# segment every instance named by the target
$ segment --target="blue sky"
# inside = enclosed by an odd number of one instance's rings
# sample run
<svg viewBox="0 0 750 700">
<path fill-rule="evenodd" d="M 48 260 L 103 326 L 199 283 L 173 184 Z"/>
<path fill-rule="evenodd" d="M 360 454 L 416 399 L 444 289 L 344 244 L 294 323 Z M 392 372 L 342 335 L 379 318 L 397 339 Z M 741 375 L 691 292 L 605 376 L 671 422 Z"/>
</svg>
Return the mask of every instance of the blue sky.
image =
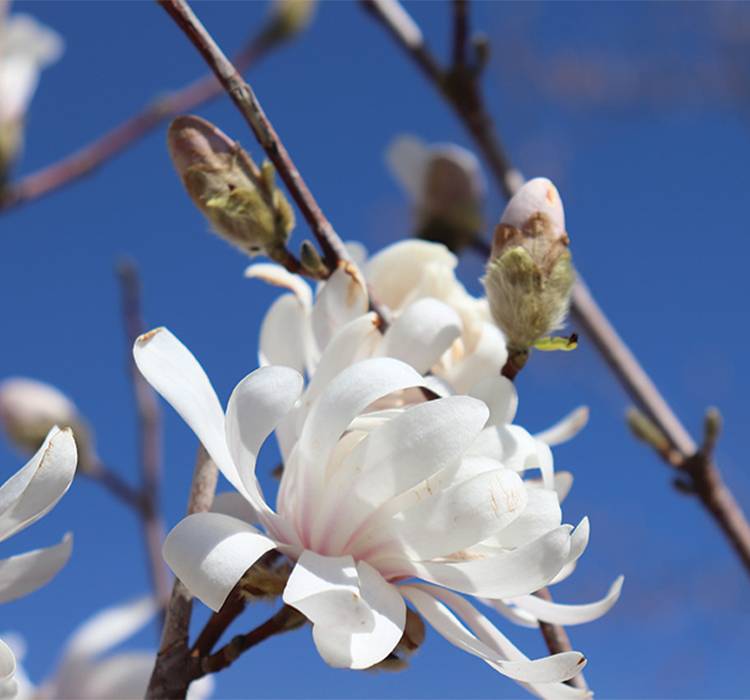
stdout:
<svg viewBox="0 0 750 700">
<path fill-rule="evenodd" d="M 742 5 L 477 3 L 475 20 L 497 47 L 484 78 L 488 100 L 512 156 L 527 176 L 553 176 L 564 198 L 574 258 L 597 298 L 692 431 L 698 432 L 706 405 L 719 405 L 727 426 L 717 452 L 723 473 L 740 501 L 750 505 L 750 477 L 743 459 L 750 381 L 746 370 L 748 253 L 747 178 L 750 144 L 747 110 L 724 62 L 740 44 L 750 15 Z M 135 418 L 113 266 L 121 255 L 133 256 L 142 270 L 148 324 L 169 326 L 197 355 L 223 398 L 255 365 L 259 320 L 276 292 L 241 277 L 247 261 L 213 236 L 188 201 L 166 155 L 164 126 L 99 172 L 70 188 L 0 217 L 0 294 L 3 316 L 0 376 L 23 374 L 52 382 L 69 394 L 93 423 L 102 457 L 127 478 L 136 478 Z M 577 480 L 563 511 L 569 523 L 590 515 L 592 541 L 574 577 L 553 590 L 560 601 L 581 602 L 600 596 L 620 572 L 627 578 L 621 602 L 604 620 L 570 630 L 571 639 L 590 658 L 586 676 L 600 697 L 737 697 L 744 696 L 750 581 L 699 504 L 674 492 L 666 467 L 628 435 L 623 420 L 627 399 L 585 338 L 576 352 L 536 355 L 519 378 L 520 422 L 531 430 L 543 428 L 580 403 L 591 406 L 591 424 L 575 441 L 556 450 L 556 466 L 573 470 Z M 310 32 L 249 73 L 252 84 L 320 203 L 344 238 L 362 240 L 372 251 L 409 234 L 408 205 L 384 166 L 383 149 L 400 132 L 471 146 L 457 121 L 380 30 L 353 2 L 323 3 Z M 131 113 L 161 91 L 179 86 L 203 70 L 202 63 L 162 10 L 150 3 L 19 2 L 19 7 L 60 31 L 68 43 L 65 57 L 45 74 L 30 115 L 26 154 L 19 171 L 30 171 L 75 149 Z M 148 590 L 138 525 L 127 511 L 90 483 L 79 481 L 48 517 L 3 546 L 2 556 L 51 543 L 69 528 L 75 533 L 74 558 L 53 584 L 26 599 L 3 606 L 0 628 L 17 630 L 29 640 L 28 670 L 37 681 L 51 669 L 62 640 L 88 614 Z M 306 629 L 263 645 L 218 677 L 217 697 L 519 697 L 521 689 L 431 633 L 406 673 L 396 675 L 335 671 L 322 664 Z M 164 517 L 173 525 L 184 511 L 195 448 L 195 437 L 166 406 Z M 196 11 L 228 52 L 239 46 L 267 10 L 263 3 L 197 3 Z M 449 47 L 449 7 L 441 2 L 410 5 L 437 52 Z M 259 155 L 252 137 L 226 98 L 199 111 Z M 499 624 L 530 656 L 544 652 L 538 633 Z M 476 293 L 483 262 L 468 255 L 459 268 L 463 281 Z M 0 448 L 2 476 L 13 473 L 23 461 L 3 444 Z M 247 630 L 268 613 L 259 607 L 244 614 L 235 631 Z M 486 207 L 488 221 L 499 217 L 503 201 L 492 187 Z M 259 470 L 264 483 L 276 459 L 271 448 L 263 453 Z M 145 630 L 133 643 L 154 645 L 156 629 Z M 568 65 L 578 65 L 571 86 L 563 80 Z M 300 223 L 296 241 L 310 235 Z"/>
</svg>

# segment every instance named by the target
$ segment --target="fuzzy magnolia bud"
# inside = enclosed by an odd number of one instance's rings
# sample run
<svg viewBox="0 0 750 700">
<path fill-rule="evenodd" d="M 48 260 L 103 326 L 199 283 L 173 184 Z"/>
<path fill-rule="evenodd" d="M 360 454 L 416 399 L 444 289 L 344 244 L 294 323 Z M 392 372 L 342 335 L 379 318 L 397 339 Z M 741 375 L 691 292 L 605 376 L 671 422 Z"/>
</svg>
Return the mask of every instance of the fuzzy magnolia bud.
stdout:
<svg viewBox="0 0 750 700">
<path fill-rule="evenodd" d="M 286 40 L 305 30 L 311 22 L 316 6 L 315 0 L 275 0 L 272 6 L 268 34 L 270 38 L 278 40 Z"/>
<path fill-rule="evenodd" d="M 430 147 L 412 136 L 400 136 L 388 148 L 387 159 L 393 172 L 413 198 L 417 220 L 415 234 L 421 238 L 441 243 L 455 252 L 463 248 L 484 228 L 482 209 L 485 187 L 478 160 L 470 151 L 453 144 L 438 144 Z"/>
<path fill-rule="evenodd" d="M 483 281 L 493 318 L 506 335 L 509 351 L 513 353 L 524 353 L 538 340 L 561 326 L 566 316 L 575 275 L 569 250 L 562 203 L 554 185 L 546 178 L 536 178 L 526 183 L 511 199 L 494 234 L 492 250 Z"/>
<path fill-rule="evenodd" d="M 56 388 L 50 385 L 36 380 L 24 378 L 11 378 L 0 383 L 0 422 L 10 442 L 21 451 L 32 453 L 38 449 L 51 429 L 55 426 L 73 428 L 79 456 L 79 468 L 85 471 L 93 467 L 97 460 L 90 432 L 72 401 Z"/>
<path fill-rule="evenodd" d="M 264 253 L 274 259 L 284 250 L 294 223 L 294 213 L 286 198 L 274 182 L 274 169 L 270 162 L 265 162 L 259 169 L 248 154 L 235 142 L 206 120 L 193 116 L 184 116 L 173 120 L 168 132 L 168 146 L 173 163 L 191 199 L 209 221 L 215 232 L 244 252 L 253 255 Z"/>
</svg>

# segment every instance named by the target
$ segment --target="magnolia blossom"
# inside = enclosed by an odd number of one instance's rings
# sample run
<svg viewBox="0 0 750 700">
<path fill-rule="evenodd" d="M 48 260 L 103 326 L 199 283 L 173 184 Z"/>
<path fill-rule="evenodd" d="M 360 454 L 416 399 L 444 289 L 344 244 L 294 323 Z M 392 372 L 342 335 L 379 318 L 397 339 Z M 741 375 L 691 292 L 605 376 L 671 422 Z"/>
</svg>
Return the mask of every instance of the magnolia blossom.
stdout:
<svg viewBox="0 0 750 700">
<path fill-rule="evenodd" d="M 63 50 L 63 43 L 61 38 L 56 32 L 42 25 L 30 16 L 25 14 L 16 14 L 6 18 L 0 6 L 0 156 L 4 156 L 6 160 L 11 160 L 20 146 L 20 135 L 24 116 L 38 84 L 40 72 L 43 68 L 59 59 Z"/>
<path fill-rule="evenodd" d="M 104 610 L 92 617 L 75 630 L 66 643 L 54 674 L 37 686 L 33 684 L 20 666 L 17 671 L 17 691 L 14 700 L 60 700 L 72 698 L 79 700 L 136 700 L 144 697 L 154 664 L 154 651 L 128 651 L 112 654 L 112 650 L 137 632 L 154 617 L 158 607 L 150 596 Z M 210 696 L 213 688 L 213 678 L 208 676 L 192 684 L 187 697 L 191 700 L 202 700 Z M 20 661 L 23 656 L 22 648 L 16 652 Z"/>
<path fill-rule="evenodd" d="M 585 518 L 576 529 L 562 524 L 549 446 L 511 423 L 516 403 L 512 384 L 497 376 L 483 399 L 458 394 L 399 408 L 366 412 L 386 396 L 426 385 L 424 377 L 411 366 L 390 357 L 370 358 L 351 364 L 329 378 L 313 400 L 287 457 L 274 511 L 264 498 L 255 475 L 255 462 L 262 444 L 301 398 L 303 377 L 290 367 L 268 366 L 254 371 L 237 385 L 224 412 L 207 376 L 192 354 L 166 329 L 157 329 L 137 339 L 133 357 L 143 375 L 189 424 L 223 474 L 252 507 L 254 523 L 220 512 L 190 514 L 170 532 L 164 546 L 165 560 L 193 594 L 217 611 L 248 569 L 267 552 L 275 548 L 295 562 L 282 599 L 305 615 L 313 625 L 313 638 L 320 655 L 333 667 L 367 669 L 389 656 L 404 632 L 407 600 L 442 636 L 545 698 L 583 697 L 585 693 L 561 683 L 579 673 L 586 659 L 574 651 L 531 661 L 457 592 L 504 602 L 542 620 L 565 606 L 534 607 L 530 594 L 570 571 L 588 542 L 588 522 Z M 540 469 L 541 480 L 522 480 L 528 469 Z"/>
<path fill-rule="evenodd" d="M 280 443 L 284 454 L 312 402 L 329 380 L 344 368 L 366 357 L 388 356 L 404 361 L 423 374 L 428 374 L 427 385 L 435 394 L 462 393 L 471 394 L 484 380 L 498 375 L 507 357 L 503 335 L 492 322 L 486 300 L 471 297 L 455 276 L 456 257 L 443 245 L 417 240 L 408 240 L 389 246 L 365 262 L 358 246 L 350 246 L 362 263 L 345 263 L 318 287 L 315 296 L 305 280 L 273 264 L 250 265 L 245 274 L 291 290 L 274 302 L 265 316 L 261 329 L 259 358 L 261 365 L 285 365 L 306 374 L 311 379 L 294 421 L 288 420 L 279 432 Z M 377 315 L 367 312 L 369 304 L 368 288 L 390 318 L 389 327 L 382 333 Z M 398 397 L 401 403 L 424 398 L 420 391 Z"/>
<path fill-rule="evenodd" d="M 51 510 L 68 489 L 74 477 L 77 457 L 75 442 L 71 431 L 53 428 L 40 448 L 24 467 L 8 479 L 0 488 L 0 541 L 5 540 L 30 525 Z M 11 601 L 26 595 L 46 584 L 56 575 L 69 559 L 72 547 L 72 535 L 66 534 L 60 543 L 54 546 L 25 553 L 0 560 L 0 603 Z M 14 677 L 16 662 L 12 651 L 6 643 L 0 640 L 0 681 L 11 695 L 16 684 Z"/>
</svg>

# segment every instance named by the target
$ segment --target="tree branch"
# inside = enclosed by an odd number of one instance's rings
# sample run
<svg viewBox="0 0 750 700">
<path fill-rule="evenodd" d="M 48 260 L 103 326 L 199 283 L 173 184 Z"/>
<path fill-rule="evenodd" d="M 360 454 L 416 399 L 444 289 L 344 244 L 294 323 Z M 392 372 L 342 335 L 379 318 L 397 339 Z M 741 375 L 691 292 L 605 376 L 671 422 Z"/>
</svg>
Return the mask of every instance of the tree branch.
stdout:
<svg viewBox="0 0 750 700">
<path fill-rule="evenodd" d="M 192 597 L 182 582 L 176 579 L 172 591 L 167 611 L 160 647 L 146 694 L 146 700 L 172 700 L 185 697 L 190 683 L 194 678 L 190 673 L 189 627 L 192 611 Z M 212 505 L 218 477 L 218 470 L 201 445 L 198 450 L 187 510 L 187 514 L 208 511 Z"/>
<path fill-rule="evenodd" d="M 0 211 L 8 210 L 51 193 L 88 175 L 144 137 L 165 120 L 192 110 L 224 93 L 224 88 L 212 74 L 208 74 L 177 90 L 153 101 L 132 117 L 74 153 L 58 161 L 24 177 L 0 191 Z M 250 39 L 245 47 L 235 55 L 234 62 L 238 70 L 244 71 L 259 61 L 278 41 L 272 19 L 259 33 Z"/>
<path fill-rule="evenodd" d="M 121 287 L 123 321 L 128 345 L 128 364 L 134 391 L 138 417 L 141 467 L 140 510 L 149 566 L 155 595 L 161 606 L 166 605 L 169 597 L 169 580 L 161 552 L 165 532 L 159 506 L 162 466 L 161 468 L 162 434 L 161 412 L 155 393 L 138 370 L 132 358 L 131 349 L 137 337 L 146 331 L 142 316 L 141 289 L 136 266 L 130 261 L 123 261 L 118 267 L 118 275 Z"/>
<path fill-rule="evenodd" d="M 184 0 L 157 0 L 200 53 L 249 125 L 259 143 L 265 151 L 317 239 L 329 268 L 335 271 L 340 261 L 348 261 L 349 257 L 343 243 L 320 208 L 252 90 L 216 43 Z"/>
<path fill-rule="evenodd" d="M 485 107 L 478 81 L 478 73 L 463 73 L 467 76 L 459 87 L 449 85 L 452 72 L 443 70 L 422 41 L 414 41 L 417 32 L 421 40 L 421 32 L 409 15 L 395 0 L 361 0 L 366 9 L 386 28 L 396 41 L 435 86 L 469 131 L 489 165 L 503 193 L 510 198 L 523 184 L 523 176 L 513 168 L 492 125 L 492 121 Z M 696 444 L 635 357 L 617 333 L 587 288 L 583 278 L 579 275 L 572 294 L 571 315 L 574 322 L 582 327 L 625 390 L 633 400 L 664 434 L 673 450 L 679 454 L 683 463 L 693 458 L 697 452 Z M 742 510 L 722 480 L 718 468 L 711 460 L 699 460 L 690 466 L 700 477 L 702 491 L 696 494 L 728 538 L 746 569 L 750 572 L 750 526 Z M 489 245 L 477 240 L 472 247 L 484 254 L 489 254 Z"/>
</svg>

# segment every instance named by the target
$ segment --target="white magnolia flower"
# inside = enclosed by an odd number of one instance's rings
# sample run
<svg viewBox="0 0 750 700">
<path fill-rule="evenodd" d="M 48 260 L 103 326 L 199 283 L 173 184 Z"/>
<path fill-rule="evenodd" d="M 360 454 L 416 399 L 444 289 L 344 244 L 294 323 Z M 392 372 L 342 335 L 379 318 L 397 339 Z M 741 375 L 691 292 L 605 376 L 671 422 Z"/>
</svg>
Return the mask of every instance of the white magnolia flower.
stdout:
<svg viewBox="0 0 750 700">
<path fill-rule="evenodd" d="M 516 408 L 512 384 L 498 376 L 489 403 L 471 396 L 449 396 L 403 408 L 364 413 L 385 396 L 424 385 L 425 379 L 413 367 L 392 358 L 372 358 L 357 362 L 330 377 L 309 406 L 297 441 L 287 457 L 274 512 L 265 500 L 255 475 L 255 460 L 264 441 L 301 398 L 302 375 L 288 367 L 268 366 L 251 373 L 234 388 L 225 414 L 207 376 L 192 354 L 166 329 L 158 329 L 138 338 L 133 353 L 141 373 L 192 428 L 224 475 L 254 509 L 259 527 L 218 511 L 185 517 L 170 533 L 163 548 L 166 561 L 193 594 L 217 611 L 246 571 L 267 552 L 275 548 L 296 562 L 282 599 L 303 613 L 313 624 L 313 638 L 322 658 L 334 667 L 369 668 L 387 657 L 403 635 L 407 599 L 442 636 L 545 698 L 581 697 L 586 694 L 562 683 L 579 672 L 586 660 L 576 651 L 530 661 L 480 613 L 453 591 L 507 602 L 522 611 L 531 606 L 526 597 L 569 570 L 587 545 L 588 523 L 585 519 L 576 529 L 562 524 L 549 447 L 517 426 L 508 425 Z M 521 474 L 532 467 L 542 470 L 542 482 L 522 481 Z M 536 607 L 529 614 L 541 619 L 565 606 Z"/>
<path fill-rule="evenodd" d="M 154 665 L 154 651 L 129 651 L 112 654 L 112 650 L 133 635 L 152 619 L 158 607 L 150 596 L 104 610 L 83 623 L 71 636 L 66 643 L 56 670 L 52 677 L 34 687 L 20 666 L 17 672 L 19 685 L 15 700 L 60 700 L 74 698 L 78 700 L 136 700 L 144 697 Z M 213 678 L 208 676 L 192 684 L 187 697 L 191 700 L 202 700 L 210 696 L 213 688 Z M 16 653 L 20 660 L 23 654 Z"/>
<path fill-rule="evenodd" d="M 408 240 L 391 245 L 362 264 L 362 273 L 355 263 L 343 265 L 318 287 L 315 297 L 306 280 L 272 264 L 255 264 L 247 268 L 246 275 L 291 290 L 272 304 L 264 319 L 261 329 L 259 357 L 261 365 L 285 365 L 306 374 L 311 379 L 296 422 L 303 421 L 307 408 L 330 379 L 355 361 L 368 357 L 389 356 L 406 362 L 423 374 L 429 373 L 429 387 L 438 394 L 455 393 L 471 394 L 485 379 L 498 376 L 507 358 L 504 338 L 491 319 L 486 300 L 471 297 L 455 276 L 456 257 L 442 245 L 418 240 Z M 368 288 L 391 318 L 385 333 L 381 333 L 377 317 L 367 313 L 369 303 Z M 297 431 L 285 426 L 280 436 L 283 454 L 290 439 L 296 438 Z"/>
<path fill-rule="evenodd" d="M 30 525 L 51 510 L 68 489 L 74 477 L 77 457 L 76 447 L 71 430 L 53 428 L 40 448 L 25 466 L 8 479 L 0 488 L 0 541 L 7 539 Z M 60 543 L 54 546 L 25 553 L 0 560 L 0 603 L 8 602 L 29 594 L 49 582 L 69 560 L 72 547 L 72 535 L 66 534 Z M 8 645 L 0 639 L 0 682 L 8 693 L 16 687 L 14 676 L 16 664 L 13 653 Z"/>
<path fill-rule="evenodd" d="M 479 162 L 473 153 L 455 144 L 438 144 L 428 145 L 412 135 L 401 135 L 394 140 L 387 149 L 386 160 L 392 172 L 412 201 L 416 217 L 416 234 L 429 240 L 440 241 L 455 250 L 465 245 L 484 228 L 482 209 L 486 186 Z"/>
<path fill-rule="evenodd" d="M 15 14 L 6 18 L 0 9 L 0 124 L 23 119 L 37 86 L 41 70 L 59 59 L 62 54 L 64 45 L 60 36 L 49 28 L 39 23 L 31 16 L 24 14 Z"/>
</svg>

